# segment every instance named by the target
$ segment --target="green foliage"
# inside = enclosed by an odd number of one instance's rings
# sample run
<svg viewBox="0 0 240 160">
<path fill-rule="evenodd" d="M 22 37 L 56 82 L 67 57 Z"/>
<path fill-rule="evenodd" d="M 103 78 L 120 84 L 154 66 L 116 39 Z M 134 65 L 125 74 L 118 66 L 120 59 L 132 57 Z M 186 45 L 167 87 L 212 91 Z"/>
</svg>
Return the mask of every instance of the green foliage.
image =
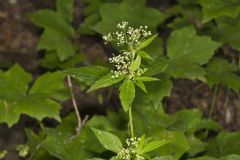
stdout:
<svg viewBox="0 0 240 160">
<path fill-rule="evenodd" d="M 207 66 L 207 75 L 206 75 L 209 86 L 213 87 L 212 86 L 221 84 L 225 85 L 230 88 L 238 92 L 240 88 L 240 78 L 236 73 L 238 69 L 238 68 L 236 65 L 232 64 L 225 60 L 218 58 L 213 58 Z"/>
<path fill-rule="evenodd" d="M 240 2 L 237 0 L 199 0 L 200 3 L 203 7 L 203 22 L 206 22 L 214 18 L 219 18 L 217 17 L 224 16 L 235 17 L 239 14 L 240 8 Z"/>
<path fill-rule="evenodd" d="M 23 70 L 17 63 L 13 67 L 0 77 L 0 89 L 1 87 L 0 96 L 1 101 L 0 108 L 0 122 L 4 122 L 11 126 L 17 122 L 21 114 L 26 114 L 39 120 L 41 120 L 46 117 L 54 118 L 59 121 L 61 121 L 59 116 L 60 104 L 55 100 L 62 101 L 68 97 L 64 86 L 62 82 L 65 76 L 65 75 L 59 72 L 51 73 L 47 73 L 39 77 L 31 87 L 28 86 L 32 79 L 31 75 Z"/>
<path fill-rule="evenodd" d="M 159 25 L 164 19 L 165 18 L 163 14 L 157 10 L 152 8 L 145 7 L 145 4 L 140 2 L 136 3 L 134 4 L 136 5 L 129 5 L 128 1 L 117 4 L 111 3 L 107 3 L 100 6 L 99 12 L 100 12 L 101 21 L 97 23 L 94 27 L 95 28 L 93 29 L 102 34 L 104 34 L 115 31 L 117 23 L 118 23 L 124 20 L 125 21 L 129 22 L 130 25 L 135 27 L 138 26 L 143 25 L 143 26 L 147 24 L 152 30 L 156 30 L 157 25 Z"/>
<path fill-rule="evenodd" d="M 204 37 L 196 35 L 196 33 L 193 27 L 185 27 L 181 29 L 174 30 L 170 37 L 168 41 L 168 56 L 170 59 L 169 64 L 168 71 L 170 75 L 176 78 L 197 78 L 202 79 L 205 73 L 204 69 L 200 66 L 207 63 L 214 54 L 214 51 L 219 47 L 219 43 L 214 42 L 208 37 Z"/>
<path fill-rule="evenodd" d="M 123 107 L 125 112 L 127 112 L 133 101 L 135 96 L 135 88 L 134 83 L 130 80 L 126 79 L 122 84 L 120 88 L 120 97 L 121 103 Z"/>
<path fill-rule="evenodd" d="M 44 31 L 39 41 L 39 43 L 37 49 L 40 50 L 45 50 L 49 52 L 54 52 L 58 56 L 57 57 L 61 62 L 68 59 L 76 53 L 77 45 L 72 42 L 71 37 L 73 37 L 75 33 L 74 29 L 71 25 L 71 23 L 73 19 L 73 10 L 74 0 L 67 1 L 63 0 L 58 0 L 57 3 L 57 7 L 56 11 L 48 10 L 41 10 L 36 12 L 29 15 L 33 23 L 40 27 L 44 28 Z M 56 57 L 55 56 L 55 61 L 57 61 Z"/>
<path fill-rule="evenodd" d="M 122 144 L 119 138 L 115 135 L 111 133 L 104 131 L 99 130 L 94 128 L 92 128 L 93 131 L 96 136 L 101 144 L 107 149 L 112 151 L 116 153 L 118 153 L 122 148 Z"/>
</svg>

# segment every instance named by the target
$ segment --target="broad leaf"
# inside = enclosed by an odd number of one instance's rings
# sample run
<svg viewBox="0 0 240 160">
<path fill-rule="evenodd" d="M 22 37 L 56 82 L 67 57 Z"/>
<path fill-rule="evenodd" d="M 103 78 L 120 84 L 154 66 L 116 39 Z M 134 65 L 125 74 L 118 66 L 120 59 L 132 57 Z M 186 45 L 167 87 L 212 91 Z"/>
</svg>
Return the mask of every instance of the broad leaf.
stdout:
<svg viewBox="0 0 240 160">
<path fill-rule="evenodd" d="M 0 122 L 6 122 L 10 126 L 17 122 L 21 114 L 26 114 L 39 120 L 41 120 L 46 117 L 50 117 L 60 121 L 59 111 L 60 109 L 60 104 L 52 99 L 62 101 L 68 97 L 68 95 L 65 89 L 63 82 L 65 75 L 58 72 L 52 73 L 48 73 L 38 78 L 31 89 L 28 86 L 31 80 L 31 76 L 23 70 L 20 66 L 16 64 L 9 70 L 5 74 L 0 77 L 0 89 L 1 87 L 0 94 Z"/>
<path fill-rule="evenodd" d="M 158 25 L 163 21 L 165 17 L 162 13 L 155 9 L 146 7 L 145 8 L 144 3 L 138 3 L 134 5 L 129 5 L 129 2 L 123 2 L 119 4 L 108 3 L 100 6 L 100 15 L 102 19 L 94 28 L 96 31 L 102 34 L 106 34 L 110 32 L 112 32 L 116 30 L 116 26 L 119 22 L 123 21 L 127 21 L 132 26 L 137 27 L 141 25 L 143 25 L 143 26 L 147 24 L 150 28 L 150 29 L 155 30 L 157 26 Z"/>
<path fill-rule="evenodd" d="M 207 63 L 214 54 L 214 51 L 219 47 L 219 43 L 214 42 L 208 37 L 200 36 L 196 35 L 196 33 L 193 27 L 185 27 L 185 28 L 174 30 L 171 35 L 168 41 L 168 55 L 170 59 L 168 71 L 170 72 L 173 77 L 190 78 L 194 78 L 196 77 L 200 79 L 203 77 L 204 71 L 199 65 L 202 65 Z M 185 74 L 190 74 L 186 76 Z M 191 76 L 190 72 L 193 75 Z"/>
<path fill-rule="evenodd" d="M 208 84 L 212 87 L 212 86 L 220 84 L 226 85 L 228 87 L 236 91 L 237 93 L 240 89 L 240 78 L 236 73 L 238 69 L 238 68 L 236 65 L 232 64 L 227 61 L 223 59 L 217 58 L 213 58 L 207 66 L 207 76 L 206 74 Z"/>
<path fill-rule="evenodd" d="M 134 84 L 131 80 L 127 79 L 126 79 L 120 87 L 120 97 L 121 103 L 125 112 L 127 112 L 133 101 L 135 96 L 135 88 Z"/>
<path fill-rule="evenodd" d="M 151 43 L 152 43 L 154 39 L 159 35 L 157 34 L 154 35 L 150 37 L 144 41 L 138 46 L 137 50 L 141 50 L 146 47 Z"/>
<path fill-rule="evenodd" d="M 107 149 L 116 153 L 118 153 L 123 147 L 121 142 L 119 138 L 115 135 L 109 132 L 103 131 L 93 128 L 92 129 L 93 131 L 96 136 L 101 144 Z"/>
<path fill-rule="evenodd" d="M 237 17 L 235 16 L 239 15 L 240 9 L 240 2 L 237 0 L 199 0 L 200 3 L 203 7 L 203 22 L 206 22 L 214 18 L 218 18 L 218 17 L 222 16 Z"/>
</svg>

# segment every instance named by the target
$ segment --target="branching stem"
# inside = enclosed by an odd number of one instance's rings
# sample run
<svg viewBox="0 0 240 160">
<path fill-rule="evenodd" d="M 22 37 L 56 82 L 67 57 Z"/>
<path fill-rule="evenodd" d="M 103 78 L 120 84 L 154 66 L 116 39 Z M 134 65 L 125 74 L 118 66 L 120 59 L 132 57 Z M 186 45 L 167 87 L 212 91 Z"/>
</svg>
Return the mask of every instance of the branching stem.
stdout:
<svg viewBox="0 0 240 160">
<path fill-rule="evenodd" d="M 78 123 L 76 129 L 76 135 L 79 135 L 82 127 L 82 122 L 80 114 L 78 110 L 78 109 L 75 97 L 73 91 L 73 86 L 71 81 L 71 77 L 68 75 L 67 77 L 68 83 L 70 90 L 71 98 L 72 102 L 77 118 Z"/>
</svg>

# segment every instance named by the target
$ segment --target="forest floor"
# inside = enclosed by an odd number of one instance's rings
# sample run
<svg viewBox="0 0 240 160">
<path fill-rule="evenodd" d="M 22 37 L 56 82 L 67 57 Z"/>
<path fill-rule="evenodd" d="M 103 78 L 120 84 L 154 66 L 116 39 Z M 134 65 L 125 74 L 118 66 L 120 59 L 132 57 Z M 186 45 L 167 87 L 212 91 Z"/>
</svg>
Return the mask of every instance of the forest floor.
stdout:
<svg viewBox="0 0 240 160">
<path fill-rule="evenodd" d="M 42 30 L 31 23 L 27 16 L 27 14 L 43 8 L 54 8 L 55 4 L 54 1 L 46 1 L 36 0 L 32 1 L 26 0 L 16 0 L 16 3 L 11 4 L 6 0 L 0 0 L 0 68 L 6 69 L 14 63 L 18 63 L 24 67 L 28 71 L 32 73 L 36 76 L 45 71 L 40 67 L 38 62 L 42 55 L 42 53 L 38 53 L 36 50 L 37 43 Z M 163 101 L 167 112 L 172 113 L 185 108 L 198 108 L 203 111 L 204 116 L 208 116 L 212 101 L 213 93 L 211 89 L 205 84 L 199 81 L 181 80 L 174 80 L 174 87 L 170 96 Z M 240 130 L 240 101 L 238 96 L 231 91 L 223 87 L 220 87 L 218 97 L 217 95 L 216 107 L 213 114 L 213 118 L 223 125 L 225 129 L 233 131 Z M 11 148 L 11 144 L 20 144 L 25 142 L 23 126 L 30 126 L 34 125 L 30 118 L 22 116 L 20 123 L 19 123 L 9 130 L 6 126 L 0 126 L 0 150 L 4 148 Z M 93 59 L 96 57 L 106 58 L 106 50 L 97 36 L 85 36 L 80 38 L 80 42 L 84 53 Z M 79 108 L 85 114 L 100 114 L 104 113 L 104 108 L 99 107 L 98 99 L 95 94 L 85 94 L 79 91 L 76 94 Z M 81 11 L 83 4 L 79 1 L 76 8 L 74 25 L 78 26 L 84 18 Z M 160 4 L 163 3 L 158 0 L 148 4 L 162 10 L 165 9 L 161 7 L 170 7 L 169 3 Z M 67 107 L 62 111 L 63 116 L 71 110 L 71 103 L 67 102 L 63 105 Z M 14 154 L 7 159 L 14 160 L 18 158 Z M 116 103 L 116 97 L 111 102 Z"/>
</svg>

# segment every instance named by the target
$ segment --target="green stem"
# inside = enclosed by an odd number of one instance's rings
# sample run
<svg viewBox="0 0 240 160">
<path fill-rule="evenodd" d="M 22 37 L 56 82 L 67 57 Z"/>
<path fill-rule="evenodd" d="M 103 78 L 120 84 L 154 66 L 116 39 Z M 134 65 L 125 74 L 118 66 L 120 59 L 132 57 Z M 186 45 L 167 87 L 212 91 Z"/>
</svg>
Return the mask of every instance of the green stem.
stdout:
<svg viewBox="0 0 240 160">
<path fill-rule="evenodd" d="M 214 111 L 216 102 L 218 89 L 218 85 L 216 85 L 215 87 L 214 85 L 214 90 L 213 97 L 212 101 L 209 115 L 209 120 L 211 118 Z"/>
<path fill-rule="evenodd" d="M 132 112 L 132 106 L 130 106 L 129 109 L 129 119 L 130 133 L 131 137 L 134 138 L 134 132 L 133 125 Z"/>
</svg>

